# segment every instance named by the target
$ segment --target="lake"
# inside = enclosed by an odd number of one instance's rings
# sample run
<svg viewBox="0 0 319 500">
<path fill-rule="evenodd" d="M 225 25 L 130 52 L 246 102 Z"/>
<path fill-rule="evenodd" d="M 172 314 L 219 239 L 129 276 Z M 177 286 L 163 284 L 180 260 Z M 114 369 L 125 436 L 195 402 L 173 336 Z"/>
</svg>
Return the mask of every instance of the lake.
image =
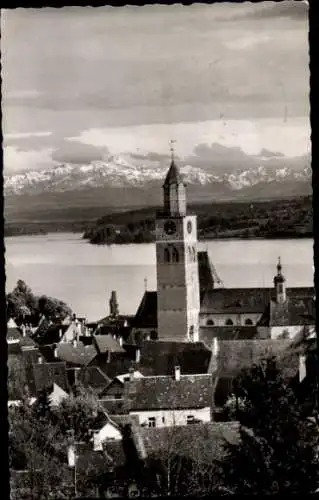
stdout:
<svg viewBox="0 0 319 500">
<path fill-rule="evenodd" d="M 109 313 L 108 301 L 112 290 L 117 290 L 120 313 L 131 314 L 135 313 L 145 289 L 145 279 L 147 279 L 147 290 L 156 290 L 156 260 L 154 244 L 99 246 L 91 245 L 78 234 L 59 233 L 46 235 L 9 237 L 5 239 L 6 251 L 6 290 L 11 291 L 19 278 L 24 280 L 32 289 L 35 294 L 44 294 L 61 299 L 68 303 L 79 316 L 86 316 L 88 320 L 99 319 Z M 280 255 L 288 286 L 313 286 L 313 239 L 260 240 L 227 240 L 199 242 L 199 249 L 207 249 L 211 260 L 226 287 L 271 286 L 278 258 Z"/>
</svg>

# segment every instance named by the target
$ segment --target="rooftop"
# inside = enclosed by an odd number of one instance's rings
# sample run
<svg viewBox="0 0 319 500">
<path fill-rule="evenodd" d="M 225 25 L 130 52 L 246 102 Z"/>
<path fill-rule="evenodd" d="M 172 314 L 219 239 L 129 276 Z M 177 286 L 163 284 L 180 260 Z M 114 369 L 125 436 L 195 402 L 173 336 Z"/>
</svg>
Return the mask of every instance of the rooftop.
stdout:
<svg viewBox="0 0 319 500">
<path fill-rule="evenodd" d="M 97 356 L 97 352 L 96 348 L 92 345 L 85 346 L 82 342 L 77 342 L 76 346 L 70 343 L 59 343 L 57 350 L 57 357 L 62 361 L 64 361 L 68 364 L 86 366 Z"/>
<path fill-rule="evenodd" d="M 128 410 L 145 410 L 203 408 L 212 406 L 212 402 L 213 386 L 211 374 L 200 374 L 198 375 L 181 375 L 179 380 L 169 376 L 144 377 L 133 381 L 125 382 L 124 387 L 125 395 L 128 400 Z"/>
<path fill-rule="evenodd" d="M 279 304 L 273 300 L 271 300 L 267 307 L 258 324 L 260 326 L 290 326 L 315 325 L 315 305 L 312 297 L 288 297 L 284 304 Z"/>
</svg>

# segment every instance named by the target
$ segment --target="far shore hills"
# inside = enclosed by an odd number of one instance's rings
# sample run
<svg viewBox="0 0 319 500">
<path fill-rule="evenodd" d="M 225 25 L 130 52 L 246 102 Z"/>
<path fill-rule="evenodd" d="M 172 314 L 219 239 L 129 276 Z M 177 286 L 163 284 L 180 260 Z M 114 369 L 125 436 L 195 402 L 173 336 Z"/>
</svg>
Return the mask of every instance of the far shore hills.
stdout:
<svg viewBox="0 0 319 500">
<path fill-rule="evenodd" d="M 198 232 L 199 240 L 234 239 L 243 239 L 306 238 L 313 237 L 312 195 L 295 198 L 279 200 L 252 201 L 239 202 L 195 203 L 190 205 L 188 212 L 198 215 Z M 155 212 L 161 207 L 146 207 L 130 209 L 120 209 L 100 207 L 69 207 L 43 211 L 26 211 L 12 218 L 6 216 L 5 227 L 5 236 L 37 235 L 55 232 L 69 232 L 82 233 L 84 238 L 91 244 L 113 244 L 146 243 L 155 242 Z"/>
</svg>

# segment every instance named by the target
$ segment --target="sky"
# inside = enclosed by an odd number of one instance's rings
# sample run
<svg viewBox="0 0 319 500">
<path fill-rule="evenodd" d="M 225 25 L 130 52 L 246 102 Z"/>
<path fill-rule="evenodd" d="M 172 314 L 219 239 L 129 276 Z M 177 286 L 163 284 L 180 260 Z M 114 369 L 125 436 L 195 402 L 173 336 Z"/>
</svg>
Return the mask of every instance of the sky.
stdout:
<svg viewBox="0 0 319 500">
<path fill-rule="evenodd" d="M 310 152 L 308 30 L 307 3 L 289 0 L 280 2 L 234 3 L 132 7 L 77 7 L 4 10 L 2 14 L 2 51 L 4 159 L 5 174 L 51 167 L 62 162 L 85 163 L 103 159 L 107 155 L 132 154 L 143 159 L 153 154 L 166 155 L 169 151 L 169 140 L 175 140 L 176 155 L 182 158 L 200 156 L 203 152 L 216 162 L 216 153 L 235 162 L 239 158 L 262 155 L 265 150 L 270 154 L 286 156 L 290 158 L 307 156 Z"/>
</svg>

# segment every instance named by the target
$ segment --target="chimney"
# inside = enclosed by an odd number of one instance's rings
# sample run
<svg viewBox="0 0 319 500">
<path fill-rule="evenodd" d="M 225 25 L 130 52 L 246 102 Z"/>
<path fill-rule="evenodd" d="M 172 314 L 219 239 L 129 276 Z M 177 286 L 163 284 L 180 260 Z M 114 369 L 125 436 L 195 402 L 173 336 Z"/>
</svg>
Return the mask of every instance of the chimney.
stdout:
<svg viewBox="0 0 319 500">
<path fill-rule="evenodd" d="M 110 316 L 114 318 L 118 317 L 119 311 L 117 299 L 116 291 L 113 290 L 111 293 L 111 298 L 110 296 L 109 304 Z"/>
<path fill-rule="evenodd" d="M 23 324 L 22 327 L 22 333 L 23 337 L 26 337 L 26 325 Z"/>
<path fill-rule="evenodd" d="M 55 347 L 54 352 L 54 358 L 58 358 L 58 351 L 57 347 Z"/>
<path fill-rule="evenodd" d="M 43 363 L 43 359 L 42 356 L 39 356 L 38 359 L 38 364 L 42 364 Z"/>
<path fill-rule="evenodd" d="M 134 372 L 135 371 L 133 367 L 132 367 L 130 368 L 129 369 L 129 376 L 130 382 L 133 382 L 135 377 Z"/>
<path fill-rule="evenodd" d="M 60 327 L 59 332 L 59 339 L 62 339 L 62 330 Z"/>
<path fill-rule="evenodd" d="M 140 359 L 141 353 L 139 348 L 137 348 L 136 351 L 135 361 L 136 363 L 140 363 Z"/>
<path fill-rule="evenodd" d="M 123 343 L 123 339 L 120 335 L 119 340 L 119 344 L 122 348 Z"/>
<path fill-rule="evenodd" d="M 75 339 L 73 339 L 72 343 L 73 347 L 77 347 L 77 340 Z"/>
<path fill-rule="evenodd" d="M 218 354 L 219 348 L 218 339 L 219 338 L 215 337 L 213 339 L 213 347 L 212 352 L 213 350 L 213 355 L 216 357 Z"/>
<path fill-rule="evenodd" d="M 175 379 L 176 381 L 180 381 L 181 372 L 180 367 L 181 366 L 175 366 Z"/>
<path fill-rule="evenodd" d="M 146 340 L 149 341 L 150 339 L 150 333 L 148 332 L 146 336 Z"/>
</svg>

